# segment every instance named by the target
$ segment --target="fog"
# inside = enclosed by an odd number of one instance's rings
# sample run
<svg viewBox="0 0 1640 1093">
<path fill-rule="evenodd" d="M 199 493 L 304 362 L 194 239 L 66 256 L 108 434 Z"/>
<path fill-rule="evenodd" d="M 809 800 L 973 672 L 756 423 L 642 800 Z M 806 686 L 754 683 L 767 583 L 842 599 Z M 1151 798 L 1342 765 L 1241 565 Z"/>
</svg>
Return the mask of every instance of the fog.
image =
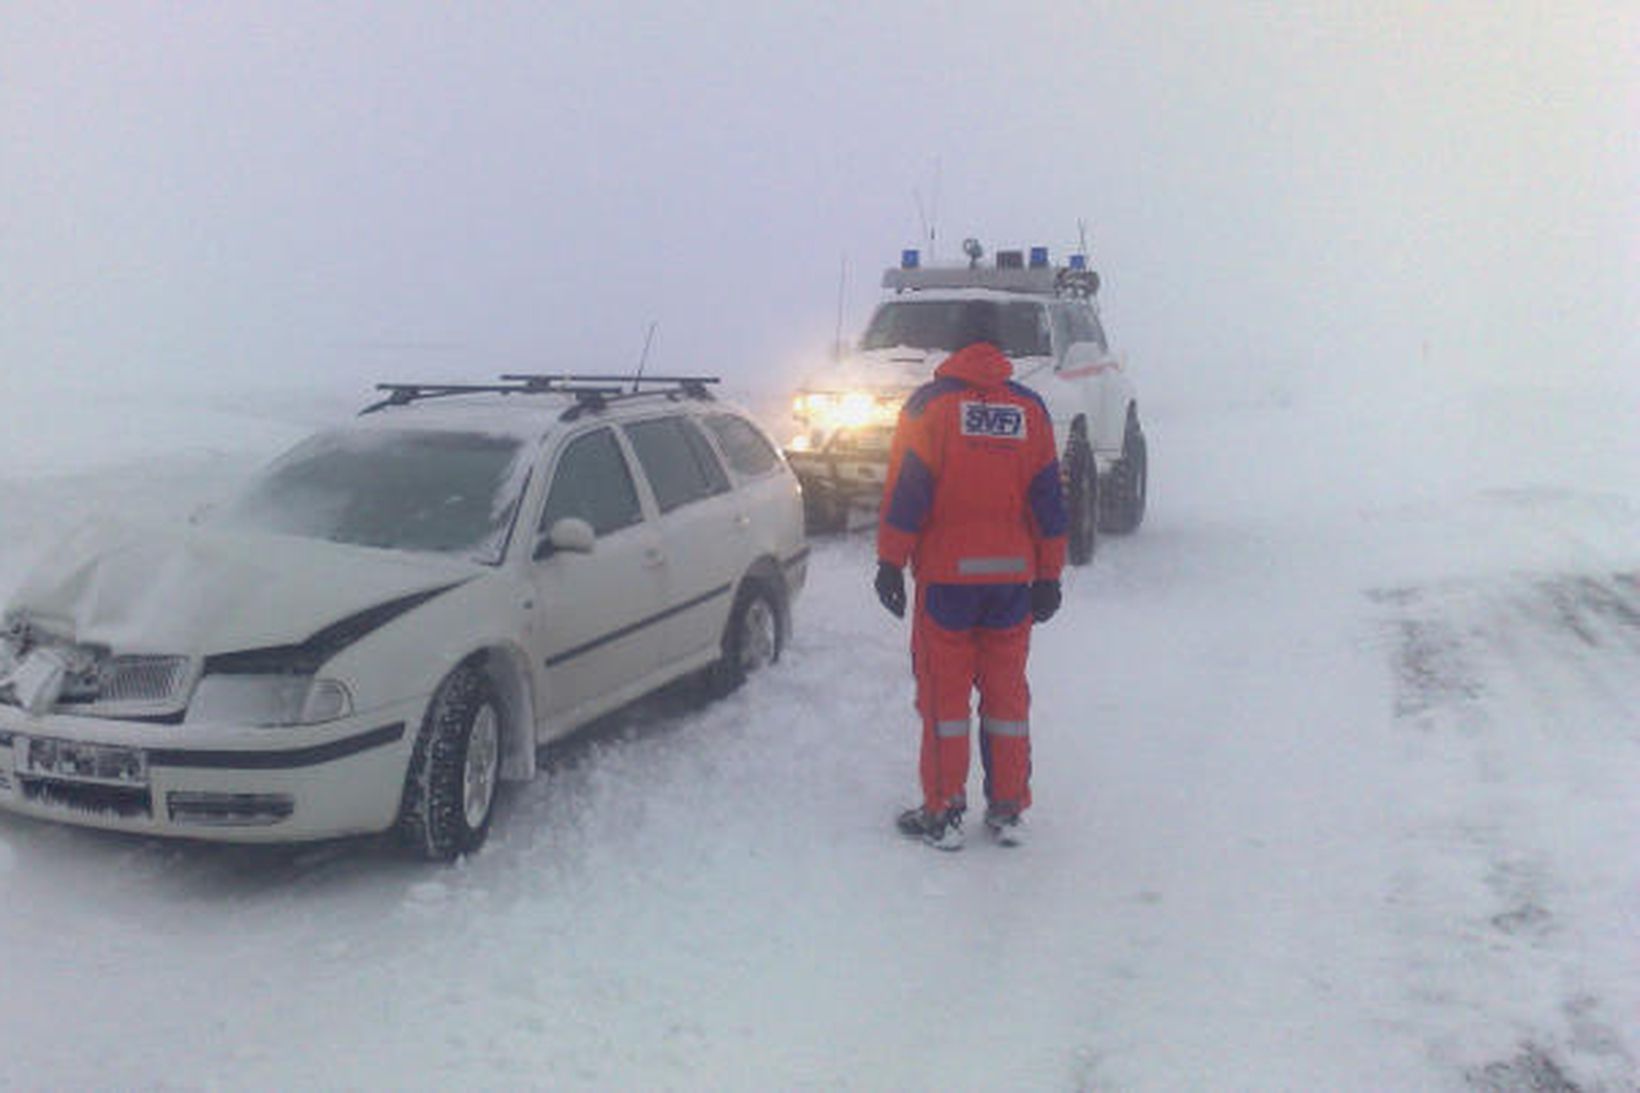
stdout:
<svg viewBox="0 0 1640 1093">
<path fill-rule="evenodd" d="M 1084 224 L 1105 285 L 1106 319 L 1155 402 L 1178 392 L 1286 393 L 1341 376 L 1348 391 L 1410 366 L 1563 384 L 1591 374 L 1627 381 L 1640 357 L 1639 10 L 1622 3 L 1151 4 L 619 4 L 51 4 L 22 0 L 0 22 L 0 360 L 6 382 L 46 371 L 65 381 L 210 376 L 240 388 L 309 374 L 353 381 L 489 376 L 501 370 L 632 367 L 654 322 L 651 371 L 713 371 L 745 385 L 777 388 L 862 325 L 884 267 L 908 244 L 954 259 L 962 238 L 1069 250 Z"/>
<path fill-rule="evenodd" d="M 1086 227 L 1109 327 L 1139 389 L 1153 475 L 1146 526 L 1066 575 L 1064 613 L 1033 639 L 1034 845 L 935 856 L 890 834 L 888 820 L 914 791 L 916 737 L 903 624 L 877 609 L 871 532 L 814 538 L 788 656 L 729 700 L 690 711 L 637 707 L 600 735 L 543 754 L 542 778 L 512 788 L 486 850 L 449 870 L 423 870 L 367 842 L 266 854 L 96 833 L 8 815 L 0 826 L 0 935 L 18 939 L 0 963 L 10 1080 L 69 1088 L 1014 1088 L 1631 1089 L 1638 1069 L 1640 772 L 1640 4 L 1583 2 L 754 4 L 750 3 L 7 3 L 0 16 L 0 603 L 88 517 L 182 519 L 316 423 L 364 403 L 370 383 L 636 366 L 653 323 L 650 372 L 712 371 L 768 407 L 861 324 L 902 246 L 955 259 L 962 239 L 1067 251 Z"/>
</svg>

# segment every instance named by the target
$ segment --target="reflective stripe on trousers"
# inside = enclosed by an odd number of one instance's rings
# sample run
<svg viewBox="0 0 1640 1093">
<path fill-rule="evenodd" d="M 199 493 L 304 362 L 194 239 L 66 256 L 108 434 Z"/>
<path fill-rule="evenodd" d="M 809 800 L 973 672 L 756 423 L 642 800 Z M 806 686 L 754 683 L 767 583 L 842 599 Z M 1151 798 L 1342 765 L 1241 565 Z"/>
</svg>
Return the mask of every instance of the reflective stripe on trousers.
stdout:
<svg viewBox="0 0 1640 1093">
<path fill-rule="evenodd" d="M 1006 721 L 982 717 L 980 727 L 982 732 L 995 736 L 1018 737 L 1029 737 L 1029 721 Z"/>
</svg>

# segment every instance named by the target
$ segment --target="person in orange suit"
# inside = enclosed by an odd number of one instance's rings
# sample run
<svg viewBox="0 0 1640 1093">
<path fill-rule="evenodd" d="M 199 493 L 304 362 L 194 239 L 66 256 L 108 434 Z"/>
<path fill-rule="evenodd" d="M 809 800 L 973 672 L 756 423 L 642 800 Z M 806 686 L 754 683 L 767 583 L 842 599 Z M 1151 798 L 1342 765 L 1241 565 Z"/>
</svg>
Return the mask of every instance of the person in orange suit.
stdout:
<svg viewBox="0 0 1640 1093">
<path fill-rule="evenodd" d="M 1048 621 L 1059 608 L 1068 523 L 1051 420 L 1038 394 L 1011 380 L 1012 365 L 998 347 L 994 307 L 972 300 L 963 307 L 960 346 L 904 404 L 895 430 L 879 520 L 875 590 L 885 609 L 902 618 L 907 605 L 903 570 L 909 562 L 916 584 L 911 648 L 922 737 L 919 766 L 923 800 L 897 817 L 900 831 L 941 849 L 960 849 L 970 758 L 970 700 L 977 686 L 987 828 L 1002 844 L 1015 845 L 1023 839 L 1021 817 L 1030 804 L 1029 690 L 1026 671 L 1031 625 Z"/>
</svg>

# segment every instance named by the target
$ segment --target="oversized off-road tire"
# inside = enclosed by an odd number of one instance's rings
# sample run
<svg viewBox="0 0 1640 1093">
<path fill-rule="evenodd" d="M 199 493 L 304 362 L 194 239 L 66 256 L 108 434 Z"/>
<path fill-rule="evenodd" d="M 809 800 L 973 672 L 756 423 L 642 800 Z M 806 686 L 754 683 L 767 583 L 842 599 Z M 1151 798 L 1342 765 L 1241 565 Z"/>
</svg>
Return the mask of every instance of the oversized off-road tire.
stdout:
<svg viewBox="0 0 1640 1093">
<path fill-rule="evenodd" d="M 479 848 L 489 832 L 499 783 L 503 725 L 501 709 L 491 680 L 476 666 L 469 662 L 456 669 L 441 684 L 430 703 L 414 747 L 404 789 L 398 828 L 402 841 L 414 853 L 432 861 L 449 861 Z"/>
<path fill-rule="evenodd" d="M 1062 473 L 1068 518 L 1068 539 L 1067 556 L 1070 564 L 1080 566 L 1090 563 L 1096 550 L 1099 525 L 1099 478 L 1093 453 L 1081 428 L 1073 429 L 1065 450 Z"/>
<path fill-rule="evenodd" d="M 713 697 L 723 697 L 738 689 L 750 675 L 776 662 L 783 649 L 783 630 L 781 608 L 775 593 L 764 581 L 750 579 L 744 582 L 728 620 L 722 642 L 722 657 L 706 671 L 707 692 Z"/>
<path fill-rule="evenodd" d="M 1108 482 L 1102 492 L 1100 526 L 1102 531 L 1117 534 L 1127 534 L 1136 530 L 1145 518 L 1148 490 L 1148 457 L 1147 442 L 1135 410 L 1130 406 L 1125 427 L 1122 454 L 1108 476 Z"/>
<path fill-rule="evenodd" d="M 806 534 L 814 535 L 839 533 L 846 530 L 849 510 L 849 504 L 827 484 L 811 479 L 802 479 L 802 490 L 805 530 Z"/>
</svg>

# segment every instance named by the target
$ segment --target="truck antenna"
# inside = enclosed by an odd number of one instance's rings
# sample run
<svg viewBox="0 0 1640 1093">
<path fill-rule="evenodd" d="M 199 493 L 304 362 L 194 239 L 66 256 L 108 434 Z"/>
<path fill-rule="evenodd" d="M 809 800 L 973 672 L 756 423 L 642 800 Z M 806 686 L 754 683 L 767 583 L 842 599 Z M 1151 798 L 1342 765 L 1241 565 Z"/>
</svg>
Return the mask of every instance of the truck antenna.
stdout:
<svg viewBox="0 0 1640 1093">
<path fill-rule="evenodd" d="M 633 390 L 637 391 L 646 366 L 658 322 L 658 320 L 652 320 L 648 326 L 640 359 L 633 381 Z"/>
<path fill-rule="evenodd" d="M 936 258 L 938 206 L 941 177 L 941 165 L 939 157 L 934 157 L 932 185 L 929 203 L 925 208 L 921 188 L 913 187 L 913 197 L 916 204 L 921 228 L 922 238 L 926 238 L 928 249 L 928 259 L 931 263 Z"/>
<path fill-rule="evenodd" d="M 930 222 L 928 226 L 929 255 L 930 263 L 936 259 L 936 238 L 938 219 L 942 167 L 940 157 L 936 156 L 933 165 L 934 169 L 930 202 Z"/>
<path fill-rule="evenodd" d="M 848 269 L 846 252 L 841 256 L 837 305 L 836 324 L 833 345 L 833 359 L 839 359 L 843 358 L 843 328 L 844 306 Z"/>
</svg>

